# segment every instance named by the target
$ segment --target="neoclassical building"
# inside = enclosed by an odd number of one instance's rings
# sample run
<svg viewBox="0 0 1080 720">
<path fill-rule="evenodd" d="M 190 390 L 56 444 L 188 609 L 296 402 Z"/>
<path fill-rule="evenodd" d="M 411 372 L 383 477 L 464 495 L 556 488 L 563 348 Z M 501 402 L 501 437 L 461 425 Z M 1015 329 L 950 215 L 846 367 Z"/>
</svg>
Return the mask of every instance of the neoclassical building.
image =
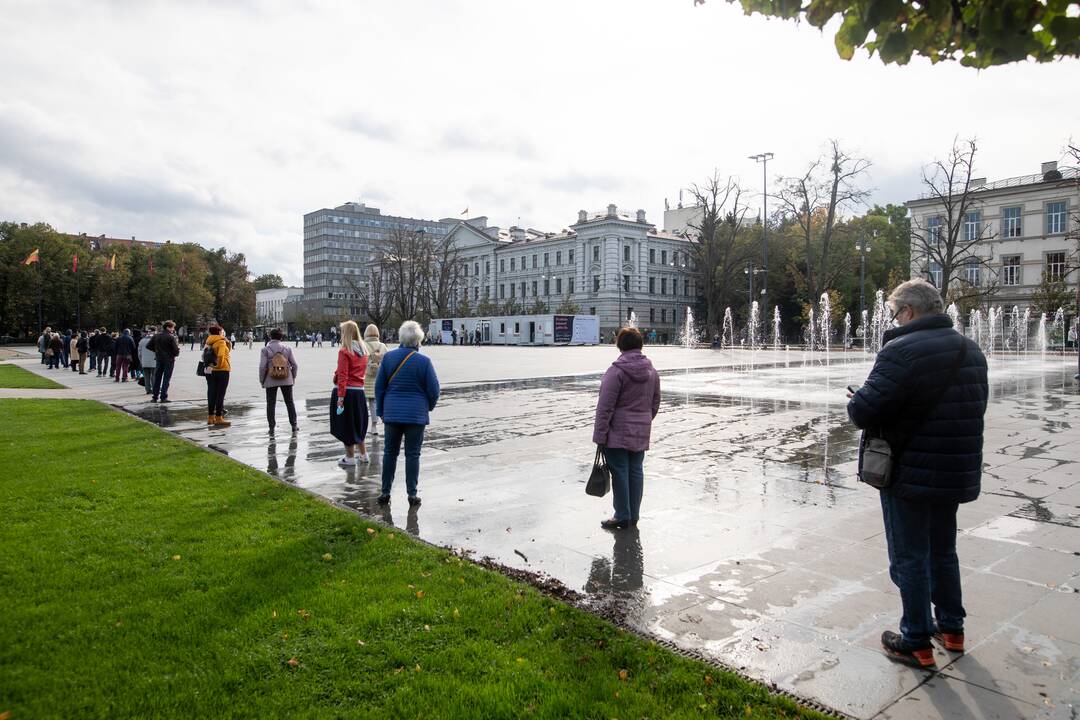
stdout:
<svg viewBox="0 0 1080 720">
<path fill-rule="evenodd" d="M 612 203 L 602 212 L 579 211 L 576 223 L 556 234 L 511 226 L 507 231 L 487 224 L 486 216 L 460 222 L 447 234 L 457 248 L 462 268 L 454 305 L 465 299 L 475 315 L 479 307 L 491 305 L 495 314 L 503 314 L 508 303 L 526 313 L 542 302 L 553 313 L 567 300 L 580 307 L 579 314 L 598 315 L 602 338 L 606 338 L 635 313 L 639 328 L 656 331 L 658 342 L 673 342 L 688 307 L 696 296 L 696 280 L 690 240 L 660 230 L 646 221 L 644 210 L 624 215 Z"/>
</svg>

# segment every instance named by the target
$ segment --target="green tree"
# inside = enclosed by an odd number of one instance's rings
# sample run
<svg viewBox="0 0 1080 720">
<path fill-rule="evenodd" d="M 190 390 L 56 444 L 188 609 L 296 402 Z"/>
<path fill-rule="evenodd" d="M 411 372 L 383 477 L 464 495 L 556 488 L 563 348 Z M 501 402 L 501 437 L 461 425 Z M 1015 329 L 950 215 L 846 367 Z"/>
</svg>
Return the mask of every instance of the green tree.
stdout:
<svg viewBox="0 0 1080 720">
<path fill-rule="evenodd" d="M 1073 314 L 1073 306 L 1076 296 L 1063 278 L 1050 278 L 1044 272 L 1039 286 L 1031 294 L 1032 311 L 1036 313 L 1045 313 L 1052 318 L 1059 308 L 1064 308 L 1067 314 Z"/>
<path fill-rule="evenodd" d="M 934 63 L 953 59 L 968 67 L 982 68 L 1030 59 L 1040 62 L 1080 56 L 1080 18 L 1068 16 L 1077 6 L 1076 0 L 955 0 L 951 2 L 904 2 L 900 0 L 858 0 L 842 3 L 831 0 L 738 0 L 746 14 L 760 13 L 767 16 L 806 21 L 822 31 L 836 16 L 842 19 L 834 39 L 838 56 L 850 60 L 857 48 L 865 48 L 871 56 L 876 52 L 883 63 L 907 64 L 913 54 L 928 58 Z"/>
<path fill-rule="evenodd" d="M 256 277 L 252 282 L 253 289 L 257 291 L 269 289 L 277 289 L 286 287 L 284 282 L 280 275 L 274 274 L 263 274 Z"/>
<path fill-rule="evenodd" d="M 556 311 L 557 314 L 577 315 L 581 313 L 581 308 L 577 303 L 573 301 L 569 293 L 566 293 Z"/>
</svg>

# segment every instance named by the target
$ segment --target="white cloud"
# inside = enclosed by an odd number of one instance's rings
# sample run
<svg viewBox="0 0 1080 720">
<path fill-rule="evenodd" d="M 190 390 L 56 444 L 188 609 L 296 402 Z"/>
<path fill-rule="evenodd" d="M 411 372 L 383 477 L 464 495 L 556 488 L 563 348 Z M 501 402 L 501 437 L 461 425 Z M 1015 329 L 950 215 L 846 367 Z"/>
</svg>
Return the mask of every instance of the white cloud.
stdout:
<svg viewBox="0 0 1080 720">
<path fill-rule="evenodd" d="M 255 272 L 279 272 L 293 283 L 301 282 L 302 213 L 361 197 L 389 213 L 430 218 L 486 213 L 494 224 L 557 229 L 572 223 L 579 208 L 643 208 L 658 222 L 665 198 L 719 170 L 758 191 L 761 170 L 747 155 L 772 150 L 769 176 L 798 173 L 831 137 L 874 162 L 869 179 L 876 202 L 901 202 L 918 189 L 918 168 L 946 151 L 955 135 L 980 137 L 980 173 L 993 178 L 1036 172 L 1041 161 L 1059 158 L 1063 143 L 1080 123 L 1080 98 L 1070 92 L 1079 64 L 1017 65 L 976 72 L 953 65 L 888 67 L 863 56 L 847 63 L 836 58 L 830 32 L 745 15 L 733 4 L 627 0 L 512 2 L 501 0 L 382 2 L 278 1 L 48 3 L 0 0 L 0 18 L 9 28 L 0 57 L 0 218 L 49 221 L 63 230 L 199 242 L 246 253 Z"/>
</svg>

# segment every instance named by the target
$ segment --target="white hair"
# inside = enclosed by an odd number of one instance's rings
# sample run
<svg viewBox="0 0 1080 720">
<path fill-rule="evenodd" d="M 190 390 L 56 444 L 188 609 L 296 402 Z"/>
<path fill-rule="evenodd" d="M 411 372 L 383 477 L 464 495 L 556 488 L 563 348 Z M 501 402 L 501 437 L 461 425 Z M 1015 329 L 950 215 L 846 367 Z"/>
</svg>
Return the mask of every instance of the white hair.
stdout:
<svg viewBox="0 0 1080 720">
<path fill-rule="evenodd" d="M 423 331 L 418 323 L 409 319 L 401 325 L 398 332 L 400 346 L 418 348 L 423 338 Z"/>
<path fill-rule="evenodd" d="M 939 290 L 923 278 L 916 278 L 900 284 L 890 293 L 889 300 L 895 305 L 894 311 L 903 306 L 910 307 L 914 315 L 939 314 L 944 312 L 943 302 Z"/>
</svg>

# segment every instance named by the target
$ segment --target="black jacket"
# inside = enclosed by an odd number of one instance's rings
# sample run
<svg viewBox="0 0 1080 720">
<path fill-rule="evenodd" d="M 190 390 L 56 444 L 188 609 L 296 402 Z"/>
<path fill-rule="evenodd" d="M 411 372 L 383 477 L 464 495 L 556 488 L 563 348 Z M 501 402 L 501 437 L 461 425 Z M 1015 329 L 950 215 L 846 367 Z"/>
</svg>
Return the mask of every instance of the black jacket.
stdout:
<svg viewBox="0 0 1080 720">
<path fill-rule="evenodd" d="M 126 334 L 122 334 L 116 339 L 114 352 L 118 356 L 134 357 L 137 353 L 137 347 L 132 337 Z"/>
<path fill-rule="evenodd" d="M 897 496 L 913 500 L 968 502 L 977 498 L 980 491 L 984 419 L 988 395 L 986 360 L 977 344 L 955 331 L 950 316 L 941 314 L 920 318 L 902 327 L 891 329 L 884 334 L 885 343 L 866 382 L 848 403 L 848 416 L 858 428 L 885 436 L 895 452 L 901 452 L 894 468 L 894 482 L 889 491 Z M 963 343 L 967 345 L 967 353 L 951 384 L 945 386 Z"/>
<path fill-rule="evenodd" d="M 160 363 L 172 361 L 179 355 L 179 345 L 176 335 L 163 329 L 157 333 L 151 338 L 150 347 L 155 354 L 156 360 Z"/>
</svg>

